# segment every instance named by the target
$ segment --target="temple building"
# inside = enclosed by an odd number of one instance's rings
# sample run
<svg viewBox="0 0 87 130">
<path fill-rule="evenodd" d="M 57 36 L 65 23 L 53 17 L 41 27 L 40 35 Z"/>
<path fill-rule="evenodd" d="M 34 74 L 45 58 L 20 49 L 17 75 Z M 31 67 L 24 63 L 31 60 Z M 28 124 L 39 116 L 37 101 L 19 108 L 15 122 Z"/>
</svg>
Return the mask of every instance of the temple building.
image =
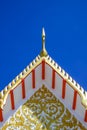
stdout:
<svg viewBox="0 0 87 130">
<path fill-rule="evenodd" d="M 39 55 L 10 83 L 0 92 L 0 130 L 87 130 L 87 92 L 67 73 L 49 56 L 47 50 L 46 52 L 45 43 L 45 32 L 43 27 L 42 32 L 42 49 Z"/>
</svg>

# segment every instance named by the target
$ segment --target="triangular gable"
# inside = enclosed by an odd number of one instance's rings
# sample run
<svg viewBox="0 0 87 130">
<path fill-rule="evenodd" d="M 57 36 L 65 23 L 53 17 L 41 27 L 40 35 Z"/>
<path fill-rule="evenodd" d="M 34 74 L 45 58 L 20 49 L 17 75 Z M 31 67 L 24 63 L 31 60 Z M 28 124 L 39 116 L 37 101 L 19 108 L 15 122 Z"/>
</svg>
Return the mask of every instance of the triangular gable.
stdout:
<svg viewBox="0 0 87 130">
<path fill-rule="evenodd" d="M 83 92 L 78 86 L 73 79 L 72 81 L 70 76 L 62 69 L 58 65 L 58 64 L 53 61 L 51 57 L 47 56 L 48 57 L 41 57 L 39 56 L 25 69 L 24 70 L 20 75 L 16 77 L 16 80 L 13 80 L 10 87 L 8 86 L 3 97 L 3 104 L 1 104 L 2 110 L 3 108 L 2 112 L 3 120 L 6 120 L 9 115 L 9 111 L 16 109 L 18 109 L 15 107 L 19 105 L 18 104 L 22 103 L 22 100 L 29 98 L 38 88 L 38 86 L 42 86 L 43 83 L 46 84 L 51 91 L 51 92 L 55 94 L 55 96 L 61 100 L 65 105 L 66 106 L 70 109 L 77 119 L 84 123 L 85 126 L 86 124 L 86 119 L 85 121 L 86 111 L 86 104 L 82 105 L 83 97 L 86 99 L 85 95 Z M 17 83 L 12 84 L 13 82 L 14 81 Z"/>
<path fill-rule="evenodd" d="M 43 46 L 42 50 L 40 54 L 40 55 L 35 58 L 30 65 L 25 68 L 8 86 L 6 86 L 4 90 L 0 92 L 0 127 L 2 126 L 9 117 L 10 116 L 18 109 L 20 105 L 24 105 L 22 104 L 33 95 L 42 85 L 43 84 L 62 102 L 76 118 L 78 120 L 86 127 L 87 127 L 87 92 L 74 80 L 52 59 L 47 53 L 46 49 L 45 48 L 45 34 L 43 30 L 42 40 L 43 44 Z"/>
</svg>

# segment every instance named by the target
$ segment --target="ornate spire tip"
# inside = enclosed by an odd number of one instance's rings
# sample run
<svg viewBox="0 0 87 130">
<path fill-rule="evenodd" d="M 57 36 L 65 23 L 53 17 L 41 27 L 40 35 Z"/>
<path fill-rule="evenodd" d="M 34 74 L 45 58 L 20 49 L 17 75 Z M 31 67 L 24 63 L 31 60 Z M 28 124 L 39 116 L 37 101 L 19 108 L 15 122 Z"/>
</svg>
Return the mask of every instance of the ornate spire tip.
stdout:
<svg viewBox="0 0 87 130">
<path fill-rule="evenodd" d="M 42 37 L 45 37 L 45 31 L 43 27 L 42 30 Z"/>
<path fill-rule="evenodd" d="M 46 56 L 47 56 L 47 52 L 45 48 L 45 31 L 43 27 L 42 29 L 42 49 L 40 55 L 41 57 Z"/>
</svg>

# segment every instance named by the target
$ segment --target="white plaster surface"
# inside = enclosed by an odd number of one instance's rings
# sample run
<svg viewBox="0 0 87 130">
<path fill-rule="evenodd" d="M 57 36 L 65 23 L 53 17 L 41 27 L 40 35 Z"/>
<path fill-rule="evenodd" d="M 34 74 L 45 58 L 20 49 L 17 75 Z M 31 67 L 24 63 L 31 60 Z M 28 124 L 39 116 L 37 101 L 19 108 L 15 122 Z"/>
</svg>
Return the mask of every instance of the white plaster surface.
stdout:
<svg viewBox="0 0 87 130">
<path fill-rule="evenodd" d="M 78 93 L 77 98 L 76 110 L 75 110 L 77 114 L 79 117 L 80 118 L 82 119 L 80 120 L 84 120 L 85 110 L 84 106 L 81 104 L 81 97 L 79 95 Z"/>
<path fill-rule="evenodd" d="M 31 73 L 25 78 L 24 83 L 25 81 L 25 89 L 26 95 L 27 97 L 29 92 L 32 88 L 32 73 Z"/>
<path fill-rule="evenodd" d="M 49 90 L 52 86 L 52 68 L 47 64 L 45 64 L 45 81 L 49 88 Z"/>
<path fill-rule="evenodd" d="M 6 118 L 4 117 L 9 116 L 8 113 L 11 109 L 11 108 L 10 95 L 10 93 L 7 98 L 6 104 L 4 105 L 3 114 L 3 118 Z"/>
<path fill-rule="evenodd" d="M 63 80 L 56 72 L 55 75 L 56 73 L 55 78 L 55 88 L 56 92 L 55 90 L 56 94 L 57 95 L 59 96 L 57 97 L 61 97 L 62 93 L 62 82 Z"/>
<path fill-rule="evenodd" d="M 15 107 L 17 103 L 18 104 L 22 99 L 22 84 L 19 84 L 13 91 L 14 95 L 14 99 L 15 105 Z"/>
<path fill-rule="evenodd" d="M 64 98 L 66 105 L 67 103 L 69 107 L 70 106 L 72 108 L 73 101 L 74 91 L 72 88 L 73 87 L 70 87 L 67 83 L 66 85 L 66 89 L 65 100 Z"/>
<path fill-rule="evenodd" d="M 40 85 L 42 82 L 42 64 L 40 64 L 35 70 L 35 81 L 36 87 L 40 87 Z"/>
</svg>

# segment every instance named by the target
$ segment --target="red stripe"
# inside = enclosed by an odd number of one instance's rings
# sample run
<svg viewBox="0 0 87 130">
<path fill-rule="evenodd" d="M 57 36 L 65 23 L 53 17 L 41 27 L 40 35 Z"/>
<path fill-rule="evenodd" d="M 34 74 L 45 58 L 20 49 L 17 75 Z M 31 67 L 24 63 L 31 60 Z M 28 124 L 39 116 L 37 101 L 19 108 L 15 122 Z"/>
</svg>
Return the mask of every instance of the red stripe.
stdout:
<svg viewBox="0 0 87 130">
<path fill-rule="evenodd" d="M 62 98 L 64 99 L 65 98 L 66 90 L 66 80 L 63 79 L 62 88 Z"/>
<path fill-rule="evenodd" d="M 77 98 L 77 94 L 78 94 L 76 90 L 74 90 L 74 94 L 73 101 L 72 109 L 75 110 L 76 108 Z"/>
<path fill-rule="evenodd" d="M 25 83 L 23 78 L 22 83 L 22 98 L 24 99 L 26 97 L 25 90 Z"/>
<path fill-rule="evenodd" d="M 11 108 L 14 109 L 15 109 L 14 97 L 13 90 L 10 91 L 11 104 Z"/>
<path fill-rule="evenodd" d="M 52 73 L 52 88 L 55 89 L 55 70 L 53 68 Z"/>
<path fill-rule="evenodd" d="M 4 121 L 3 120 L 3 115 L 1 107 L 0 109 L 0 122 Z"/>
<path fill-rule="evenodd" d="M 45 78 L 45 60 L 43 60 L 42 63 L 42 80 L 46 79 Z"/>
<path fill-rule="evenodd" d="M 87 122 L 87 110 L 85 110 L 85 116 L 84 121 Z"/>
<path fill-rule="evenodd" d="M 35 70 L 33 68 L 32 73 L 32 88 L 35 88 Z"/>
</svg>

